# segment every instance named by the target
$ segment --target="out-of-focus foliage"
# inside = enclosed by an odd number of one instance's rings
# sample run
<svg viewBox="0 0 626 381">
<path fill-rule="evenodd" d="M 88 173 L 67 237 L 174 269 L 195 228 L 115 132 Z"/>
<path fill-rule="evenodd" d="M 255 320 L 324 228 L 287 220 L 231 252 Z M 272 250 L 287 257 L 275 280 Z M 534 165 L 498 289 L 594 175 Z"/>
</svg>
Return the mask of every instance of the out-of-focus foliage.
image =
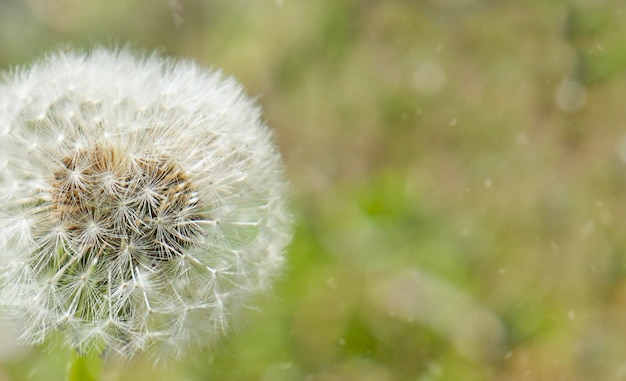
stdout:
<svg viewBox="0 0 626 381">
<path fill-rule="evenodd" d="M 217 346 L 182 363 L 154 370 L 141 361 L 124 365 L 114 359 L 108 365 L 105 379 L 240 380 L 621 380 L 626 378 L 626 223 L 620 223 L 626 211 L 626 3 L 616 0 L 529 1 L 447 0 L 133 0 L 0 0 L 0 62 L 5 69 L 27 62 L 53 48 L 127 44 L 148 51 L 157 49 L 165 54 L 190 57 L 237 77 L 262 104 L 266 120 L 274 128 L 294 186 L 293 204 L 298 224 L 287 268 L 272 294 L 257 301 L 258 310 Z M 61 378 L 69 355 L 12 349 L 7 333 L 0 380 L 47 380 Z"/>
</svg>

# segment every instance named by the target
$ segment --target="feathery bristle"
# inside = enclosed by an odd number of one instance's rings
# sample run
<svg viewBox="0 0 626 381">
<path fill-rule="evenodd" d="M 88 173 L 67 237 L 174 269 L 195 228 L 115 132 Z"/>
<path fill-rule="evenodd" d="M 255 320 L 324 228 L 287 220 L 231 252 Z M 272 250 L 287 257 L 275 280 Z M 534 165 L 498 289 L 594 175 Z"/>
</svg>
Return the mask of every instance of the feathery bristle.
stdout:
<svg viewBox="0 0 626 381">
<path fill-rule="evenodd" d="M 234 80 L 200 68 L 191 62 L 167 60 L 155 55 L 141 59 L 129 52 L 97 49 L 88 54 L 62 52 L 9 75 L 0 88 L 0 114 L 4 123 L 0 132 L 0 306 L 20 319 L 23 341 L 40 344 L 53 330 L 64 330 L 67 343 L 82 353 L 93 350 L 118 352 L 126 357 L 145 350 L 154 356 L 180 356 L 192 345 L 209 343 L 233 322 L 232 312 L 246 305 L 251 296 L 265 289 L 283 262 L 282 252 L 290 237 L 282 165 L 268 129 L 260 120 L 259 110 Z"/>
</svg>

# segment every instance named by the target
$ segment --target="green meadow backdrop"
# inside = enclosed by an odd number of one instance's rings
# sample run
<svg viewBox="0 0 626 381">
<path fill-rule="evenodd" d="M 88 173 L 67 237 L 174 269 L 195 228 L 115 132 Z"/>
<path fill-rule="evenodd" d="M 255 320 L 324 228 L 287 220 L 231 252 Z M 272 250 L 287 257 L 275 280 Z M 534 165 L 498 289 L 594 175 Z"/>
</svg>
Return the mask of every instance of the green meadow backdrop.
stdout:
<svg viewBox="0 0 626 381">
<path fill-rule="evenodd" d="M 57 49 L 129 45 L 141 51 L 188 57 L 238 78 L 264 109 L 264 119 L 273 128 L 291 180 L 295 233 L 284 274 L 275 285 L 222 341 L 177 363 L 155 369 L 141 358 L 126 365 L 117 360 L 105 365 L 105 380 L 247 380 L 376 381 L 399 380 L 626 380 L 626 2 L 617 0 L 136 0 L 0 0 L 0 66 L 7 71 Z M 60 351 L 14 346 L 9 328 L 0 331 L 0 380 L 62 380 L 69 354 Z"/>
</svg>

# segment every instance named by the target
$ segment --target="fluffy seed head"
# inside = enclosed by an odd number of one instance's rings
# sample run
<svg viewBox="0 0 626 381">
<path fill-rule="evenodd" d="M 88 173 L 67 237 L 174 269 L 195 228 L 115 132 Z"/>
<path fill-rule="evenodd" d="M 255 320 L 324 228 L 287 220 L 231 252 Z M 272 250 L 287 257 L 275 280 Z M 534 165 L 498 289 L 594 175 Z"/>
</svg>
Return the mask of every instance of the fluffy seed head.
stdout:
<svg viewBox="0 0 626 381">
<path fill-rule="evenodd" d="M 190 345 L 207 343 L 225 330 L 249 297 L 266 288 L 283 261 L 282 252 L 290 237 L 281 160 L 272 143 L 271 133 L 261 121 L 258 108 L 244 95 L 240 86 L 233 80 L 201 68 L 188 61 L 172 61 L 155 56 L 140 58 L 127 51 L 96 50 L 88 54 L 63 52 L 7 75 L 0 88 L 0 306 L 19 317 L 24 342 L 41 343 L 53 331 L 61 331 L 69 344 L 80 351 L 114 351 L 126 356 L 145 351 L 155 356 L 181 356 Z"/>
</svg>

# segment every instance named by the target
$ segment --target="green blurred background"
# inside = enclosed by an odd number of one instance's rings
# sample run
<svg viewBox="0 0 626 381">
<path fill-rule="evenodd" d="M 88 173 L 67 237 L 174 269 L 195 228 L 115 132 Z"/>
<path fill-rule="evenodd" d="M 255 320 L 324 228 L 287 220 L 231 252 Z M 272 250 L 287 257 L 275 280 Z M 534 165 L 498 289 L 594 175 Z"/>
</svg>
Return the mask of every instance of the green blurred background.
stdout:
<svg viewBox="0 0 626 381">
<path fill-rule="evenodd" d="M 109 363 L 105 380 L 418 380 L 626 380 L 626 221 L 626 33 L 626 3 L 620 0 L 199 0 L 0 0 L 0 65 L 7 70 L 58 48 L 129 44 L 137 49 L 193 58 L 239 79 L 264 108 L 264 117 L 274 129 L 294 188 L 295 237 L 289 249 L 287 269 L 269 296 L 264 296 L 241 326 L 214 347 L 163 369 L 154 369 L 141 359 L 129 364 Z M 53 380 L 63 378 L 66 354 L 16 348 L 2 338 L 0 380 Z"/>
</svg>

